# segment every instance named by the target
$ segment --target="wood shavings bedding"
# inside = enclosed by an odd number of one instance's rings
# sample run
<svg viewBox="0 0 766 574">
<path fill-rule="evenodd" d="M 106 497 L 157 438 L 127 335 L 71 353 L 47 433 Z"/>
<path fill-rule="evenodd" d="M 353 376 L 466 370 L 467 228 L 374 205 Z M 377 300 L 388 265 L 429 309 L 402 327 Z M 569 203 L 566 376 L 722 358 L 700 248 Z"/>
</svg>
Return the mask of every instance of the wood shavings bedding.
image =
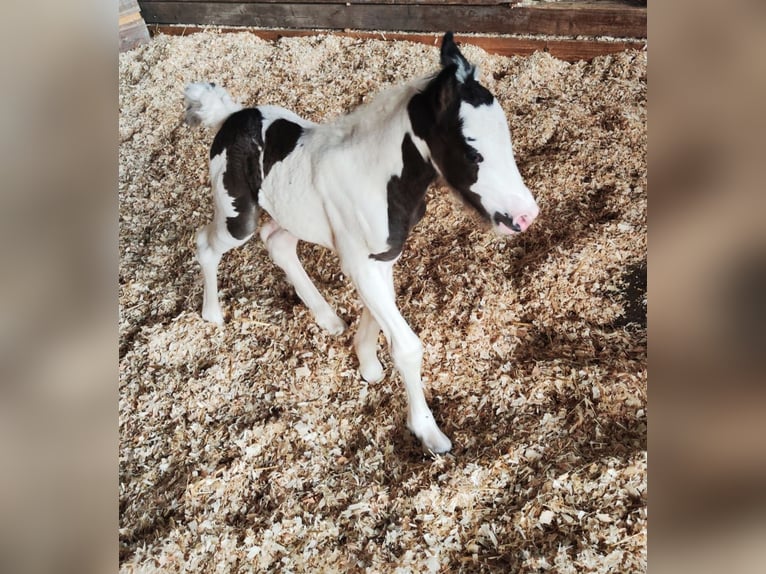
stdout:
<svg viewBox="0 0 766 574">
<path fill-rule="evenodd" d="M 336 339 L 320 330 L 257 240 L 225 256 L 220 269 L 221 296 L 228 322 L 223 330 L 201 321 L 201 291 L 192 233 L 212 215 L 206 163 L 212 135 L 182 125 L 182 90 L 189 81 L 216 81 L 246 104 L 281 104 L 316 122 L 347 111 L 384 88 L 433 71 L 439 58 L 436 46 L 319 36 L 266 42 L 252 35 L 204 33 L 183 37 L 156 36 L 149 44 L 120 55 L 120 545 L 120 572 L 182 571 L 387 572 L 633 572 L 646 570 L 646 52 L 628 52 L 570 65 L 542 53 L 520 59 L 492 56 L 473 46 L 462 46 L 507 112 L 519 167 L 542 210 L 531 230 L 511 240 L 493 235 L 443 187 L 431 188 L 427 215 L 412 233 L 395 273 L 399 307 L 425 345 L 423 372 L 434 413 L 456 447 L 447 457 L 426 456 L 404 426 L 404 389 L 385 352 L 380 353 L 388 376 L 379 384 L 366 384 L 358 374 L 351 342 L 361 306 L 332 253 L 304 244 L 298 250 L 309 274 L 351 329 Z"/>
</svg>

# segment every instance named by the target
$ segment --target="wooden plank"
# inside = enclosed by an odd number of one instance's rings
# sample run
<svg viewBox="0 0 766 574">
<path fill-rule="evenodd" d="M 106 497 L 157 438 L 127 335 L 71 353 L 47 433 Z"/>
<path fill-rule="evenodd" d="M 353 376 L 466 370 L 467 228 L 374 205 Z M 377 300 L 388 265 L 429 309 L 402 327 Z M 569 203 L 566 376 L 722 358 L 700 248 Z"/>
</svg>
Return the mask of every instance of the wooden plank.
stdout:
<svg viewBox="0 0 766 574">
<path fill-rule="evenodd" d="M 505 5 L 518 4 L 524 0 L 300 0 L 297 2 L 288 2 L 284 0 L 255 0 L 251 2 L 240 0 L 213 0 L 216 3 L 239 3 L 244 4 L 251 3 L 296 5 L 305 4 L 326 4 L 355 5 Z M 580 2 L 603 2 L 614 3 L 616 0 L 580 0 Z M 210 2 L 211 0 L 177 0 L 175 1 L 192 3 L 199 2 Z M 141 0 L 141 4 L 161 1 L 163 0 Z"/>
<path fill-rule="evenodd" d="M 262 27 L 270 28 L 383 30 L 424 32 L 450 30 L 458 32 L 559 35 L 566 36 L 605 36 L 639 38 L 646 37 L 646 9 L 613 2 L 559 2 L 535 6 L 482 5 L 432 5 L 428 4 L 388 5 L 302 4 L 207 2 L 203 1 L 187 2 L 150 1 L 141 3 L 146 23 L 159 24 L 183 24 Z"/>
<path fill-rule="evenodd" d="M 131 49 L 150 40 L 149 33 L 145 22 L 141 15 L 139 6 L 136 0 L 119 0 L 118 24 L 119 30 L 119 50 L 123 51 Z"/>
<path fill-rule="evenodd" d="M 528 38 L 522 38 L 507 36 L 456 35 L 456 42 L 475 45 L 490 53 L 505 56 L 528 56 L 538 51 L 547 52 L 562 60 L 573 62 L 582 60 L 589 61 L 598 56 L 612 54 L 628 50 L 646 50 L 646 42 L 633 40 L 621 41 L 571 40 Z M 442 34 L 429 34 L 352 31 L 328 31 L 244 28 L 238 27 L 209 27 L 174 25 L 150 25 L 151 34 L 186 35 L 208 30 L 214 30 L 221 33 L 248 32 L 268 41 L 273 41 L 283 37 L 310 36 L 320 34 L 331 34 L 336 36 L 363 39 L 400 40 L 415 42 L 438 47 Z"/>
<path fill-rule="evenodd" d="M 450 5 L 519 5 L 526 0 L 300 0 L 296 2 L 291 2 L 284 0 L 212 0 L 216 3 L 264 3 L 297 5 L 302 4 L 352 4 L 417 5 L 421 4 Z M 603 6 L 609 5 L 620 6 L 646 6 L 646 0 L 569 0 L 565 2 L 558 0 L 536 0 L 536 6 L 547 5 L 564 4 L 589 5 L 599 4 Z M 210 2 L 211 0 L 174 0 L 181 2 Z M 156 2 L 164 0 L 140 0 L 140 4 Z M 526 5 L 530 5 L 529 0 Z"/>
</svg>

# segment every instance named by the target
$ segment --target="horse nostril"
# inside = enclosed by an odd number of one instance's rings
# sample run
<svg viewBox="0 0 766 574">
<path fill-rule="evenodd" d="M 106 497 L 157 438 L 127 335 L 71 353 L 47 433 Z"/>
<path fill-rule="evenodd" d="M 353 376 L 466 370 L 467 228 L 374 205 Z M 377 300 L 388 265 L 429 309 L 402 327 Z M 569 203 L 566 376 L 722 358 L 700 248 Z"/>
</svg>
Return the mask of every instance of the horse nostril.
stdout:
<svg viewBox="0 0 766 574">
<path fill-rule="evenodd" d="M 514 222 L 517 224 L 521 231 L 525 231 L 531 224 L 535 218 L 535 214 L 522 214 L 514 218 Z"/>
</svg>

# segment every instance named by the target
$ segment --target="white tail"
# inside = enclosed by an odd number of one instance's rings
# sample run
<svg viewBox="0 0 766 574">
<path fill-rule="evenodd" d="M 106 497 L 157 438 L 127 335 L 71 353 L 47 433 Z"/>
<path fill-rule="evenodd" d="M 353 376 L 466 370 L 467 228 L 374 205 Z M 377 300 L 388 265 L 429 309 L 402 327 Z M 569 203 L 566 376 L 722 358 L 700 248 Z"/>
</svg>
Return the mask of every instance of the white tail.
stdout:
<svg viewBox="0 0 766 574">
<path fill-rule="evenodd" d="M 224 121 L 232 114 L 242 109 L 242 105 L 232 100 L 231 96 L 224 88 L 213 83 L 191 83 L 185 88 L 184 95 L 186 107 L 185 120 L 188 125 L 193 126 L 201 125 L 217 130 Z"/>
</svg>

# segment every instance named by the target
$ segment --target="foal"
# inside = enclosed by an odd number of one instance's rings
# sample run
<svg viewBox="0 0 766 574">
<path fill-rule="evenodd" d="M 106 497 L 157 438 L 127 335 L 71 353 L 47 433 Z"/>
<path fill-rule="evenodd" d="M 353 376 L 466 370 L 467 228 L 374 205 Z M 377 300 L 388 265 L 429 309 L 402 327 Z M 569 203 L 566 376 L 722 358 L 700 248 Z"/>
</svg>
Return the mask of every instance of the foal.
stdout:
<svg viewBox="0 0 766 574">
<path fill-rule="evenodd" d="M 297 242 L 303 239 L 337 252 L 343 271 L 355 285 L 364 307 L 354 339 L 362 377 L 369 382 L 381 381 L 384 373 L 377 356 L 377 338 L 382 329 L 389 345 L 392 359 L 405 384 L 408 401 L 407 425 L 427 449 L 439 454 L 451 450 L 451 441 L 439 428 L 425 399 L 421 381 L 422 345 L 396 307 L 392 268 L 410 231 L 424 214 L 427 186 L 440 177 L 501 234 L 524 232 L 538 214 L 538 206 L 523 182 L 514 159 L 508 125 L 500 104 L 476 78 L 475 69 L 457 48 L 452 33 L 445 34 L 441 48 L 441 70 L 431 76 L 386 91 L 370 103 L 330 123 L 318 126 L 281 107 L 265 106 L 243 109 L 222 87 L 206 83 L 191 83 L 185 90 L 187 124 L 218 128 L 210 152 L 210 172 L 215 212 L 213 220 L 197 232 L 197 256 L 204 277 L 203 319 L 220 324 L 224 323 L 217 290 L 217 267 L 224 252 L 244 244 L 256 231 L 260 206 L 272 217 L 259 231 L 272 260 L 281 268 L 321 327 L 335 335 L 347 328 L 307 276 L 296 254 Z"/>
</svg>

